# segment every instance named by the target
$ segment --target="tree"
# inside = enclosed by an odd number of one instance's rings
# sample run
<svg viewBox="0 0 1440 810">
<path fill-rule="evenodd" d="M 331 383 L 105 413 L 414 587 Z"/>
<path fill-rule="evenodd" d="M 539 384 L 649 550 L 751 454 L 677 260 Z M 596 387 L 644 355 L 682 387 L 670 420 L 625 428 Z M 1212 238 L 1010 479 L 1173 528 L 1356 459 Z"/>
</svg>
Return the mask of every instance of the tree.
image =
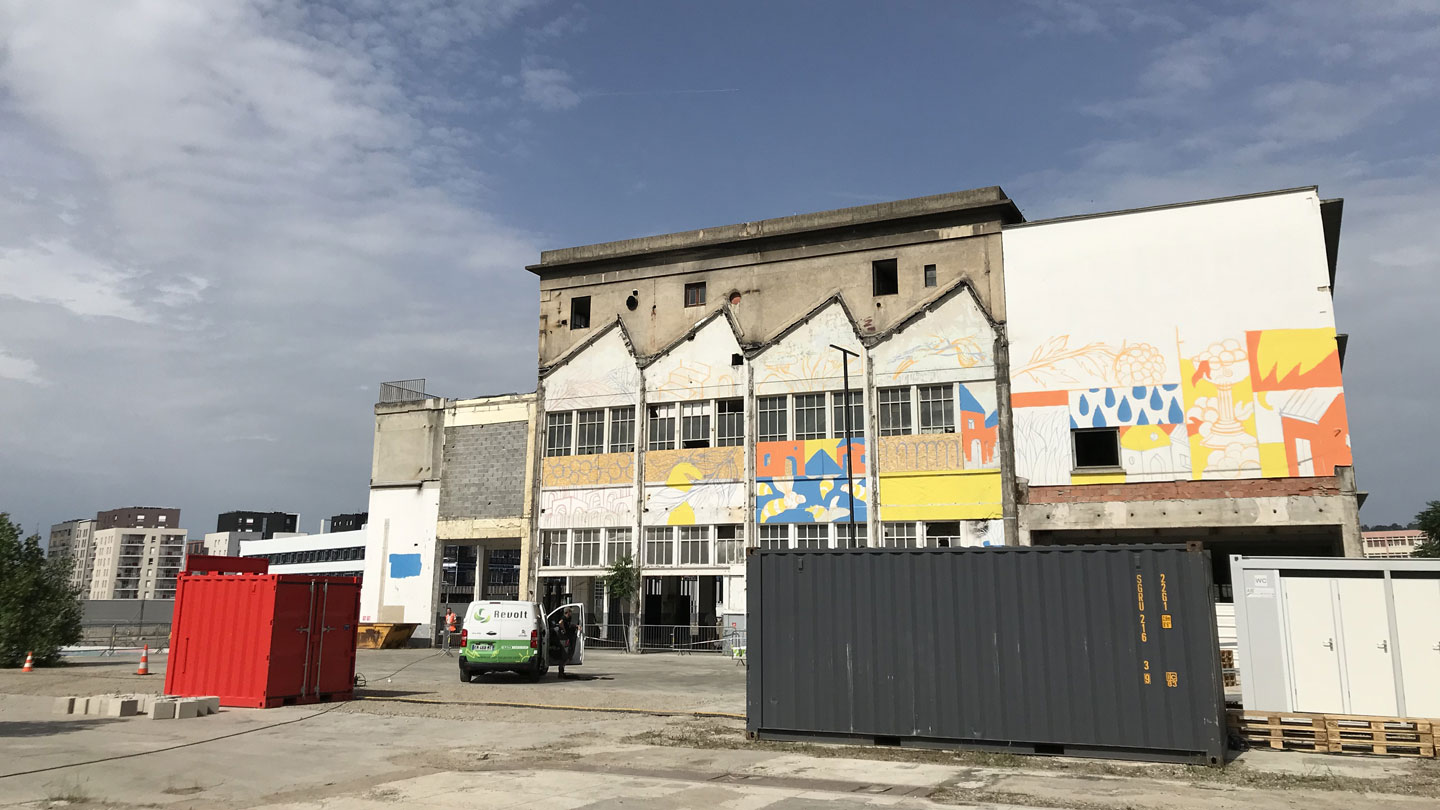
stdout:
<svg viewBox="0 0 1440 810">
<path fill-rule="evenodd" d="M 627 608 L 624 612 L 626 620 L 626 650 L 631 653 L 639 649 L 639 612 L 636 600 L 641 588 L 642 575 L 639 567 L 630 555 L 626 554 L 611 565 L 604 579 L 605 586 L 613 599 L 619 600 Z"/>
<path fill-rule="evenodd" d="M 1417 545 L 1413 553 L 1414 557 L 1440 558 L 1440 501 L 1430 501 L 1425 509 L 1416 515 L 1414 526 L 1425 534 L 1426 538 Z"/>
<path fill-rule="evenodd" d="M 28 652 L 33 652 L 35 665 L 52 665 L 59 662 L 61 648 L 80 642 L 82 609 L 77 589 L 69 584 L 72 562 L 69 557 L 46 559 L 38 534 L 21 540 L 21 529 L 9 519 L 8 513 L 0 512 L 0 667 L 17 667 L 23 664 Z"/>
</svg>

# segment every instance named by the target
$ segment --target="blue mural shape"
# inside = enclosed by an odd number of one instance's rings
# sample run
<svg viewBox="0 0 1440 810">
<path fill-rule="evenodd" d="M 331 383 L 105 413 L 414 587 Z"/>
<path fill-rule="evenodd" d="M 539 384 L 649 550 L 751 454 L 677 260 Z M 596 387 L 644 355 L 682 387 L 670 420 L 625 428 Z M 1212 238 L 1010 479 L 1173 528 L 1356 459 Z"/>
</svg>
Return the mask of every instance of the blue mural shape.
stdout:
<svg viewBox="0 0 1440 810">
<path fill-rule="evenodd" d="M 1094 388 L 1081 392 L 1071 391 L 1071 428 L 1077 428 L 1184 424 L 1184 413 L 1180 384 L 1164 384 L 1155 386 L 1137 386 L 1121 388 Z"/>
<path fill-rule="evenodd" d="M 412 554 L 389 554 L 389 577 L 393 579 L 402 579 L 420 576 L 421 571 L 421 554 L 416 553 Z"/>
<path fill-rule="evenodd" d="M 813 440 L 762 443 L 757 446 L 756 512 L 759 523 L 802 523 L 847 521 L 850 515 L 850 494 L 844 477 L 846 451 L 853 447 L 852 474 L 855 478 L 854 510 L 856 523 L 866 521 L 868 493 L 865 482 L 866 466 L 866 448 L 863 440 L 857 439 L 848 444 L 844 439 L 817 439 Z"/>
</svg>

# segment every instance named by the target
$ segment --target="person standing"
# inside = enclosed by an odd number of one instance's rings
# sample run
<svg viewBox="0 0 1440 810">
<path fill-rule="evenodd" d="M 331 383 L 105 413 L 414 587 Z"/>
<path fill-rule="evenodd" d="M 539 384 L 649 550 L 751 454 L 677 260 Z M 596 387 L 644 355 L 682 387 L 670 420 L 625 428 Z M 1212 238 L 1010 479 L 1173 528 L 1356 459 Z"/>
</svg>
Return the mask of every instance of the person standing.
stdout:
<svg viewBox="0 0 1440 810">
<path fill-rule="evenodd" d="M 557 634 L 560 650 L 557 660 L 558 676 L 565 678 L 565 666 L 572 657 L 577 642 L 578 628 L 570 607 L 566 607 L 556 624 Z"/>
<path fill-rule="evenodd" d="M 447 606 L 445 620 L 446 630 L 444 640 L 443 649 L 447 651 L 451 648 L 451 637 L 456 630 L 457 617 L 452 608 Z"/>
</svg>

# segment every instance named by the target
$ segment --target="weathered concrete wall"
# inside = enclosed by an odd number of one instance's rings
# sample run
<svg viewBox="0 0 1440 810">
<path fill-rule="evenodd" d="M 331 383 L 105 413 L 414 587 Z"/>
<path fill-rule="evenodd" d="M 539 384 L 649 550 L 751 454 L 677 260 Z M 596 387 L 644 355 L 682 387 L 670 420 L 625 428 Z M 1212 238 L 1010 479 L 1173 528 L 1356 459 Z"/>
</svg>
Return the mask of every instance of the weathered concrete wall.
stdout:
<svg viewBox="0 0 1440 810">
<path fill-rule="evenodd" d="M 415 402 L 377 405 L 371 480 L 372 484 L 388 484 L 439 480 L 442 460 L 445 399 L 432 398 Z"/>
<path fill-rule="evenodd" d="M 530 437 L 530 421 L 523 421 L 449 427 L 445 429 L 444 466 L 439 507 L 441 519 L 458 518 L 491 518 L 520 517 L 525 514 L 528 448 Z"/>
</svg>

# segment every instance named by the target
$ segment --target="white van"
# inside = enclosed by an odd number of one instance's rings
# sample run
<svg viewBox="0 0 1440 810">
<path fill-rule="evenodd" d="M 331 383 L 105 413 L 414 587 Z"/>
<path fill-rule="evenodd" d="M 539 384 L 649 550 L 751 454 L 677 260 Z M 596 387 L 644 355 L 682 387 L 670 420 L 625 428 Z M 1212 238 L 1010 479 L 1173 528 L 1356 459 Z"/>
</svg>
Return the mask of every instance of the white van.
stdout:
<svg viewBox="0 0 1440 810">
<path fill-rule="evenodd" d="M 547 672 L 552 661 L 558 662 L 563 655 L 560 639 L 550 632 L 551 622 L 558 621 L 566 608 L 570 608 L 577 626 L 574 654 L 564 666 L 583 664 L 584 642 L 584 606 L 577 604 L 561 605 L 542 620 L 543 611 L 538 604 L 519 601 L 475 601 L 466 606 L 462 624 L 461 645 L 458 660 L 461 681 L 469 683 L 473 676 L 496 671 L 511 671 L 538 680 Z"/>
</svg>

